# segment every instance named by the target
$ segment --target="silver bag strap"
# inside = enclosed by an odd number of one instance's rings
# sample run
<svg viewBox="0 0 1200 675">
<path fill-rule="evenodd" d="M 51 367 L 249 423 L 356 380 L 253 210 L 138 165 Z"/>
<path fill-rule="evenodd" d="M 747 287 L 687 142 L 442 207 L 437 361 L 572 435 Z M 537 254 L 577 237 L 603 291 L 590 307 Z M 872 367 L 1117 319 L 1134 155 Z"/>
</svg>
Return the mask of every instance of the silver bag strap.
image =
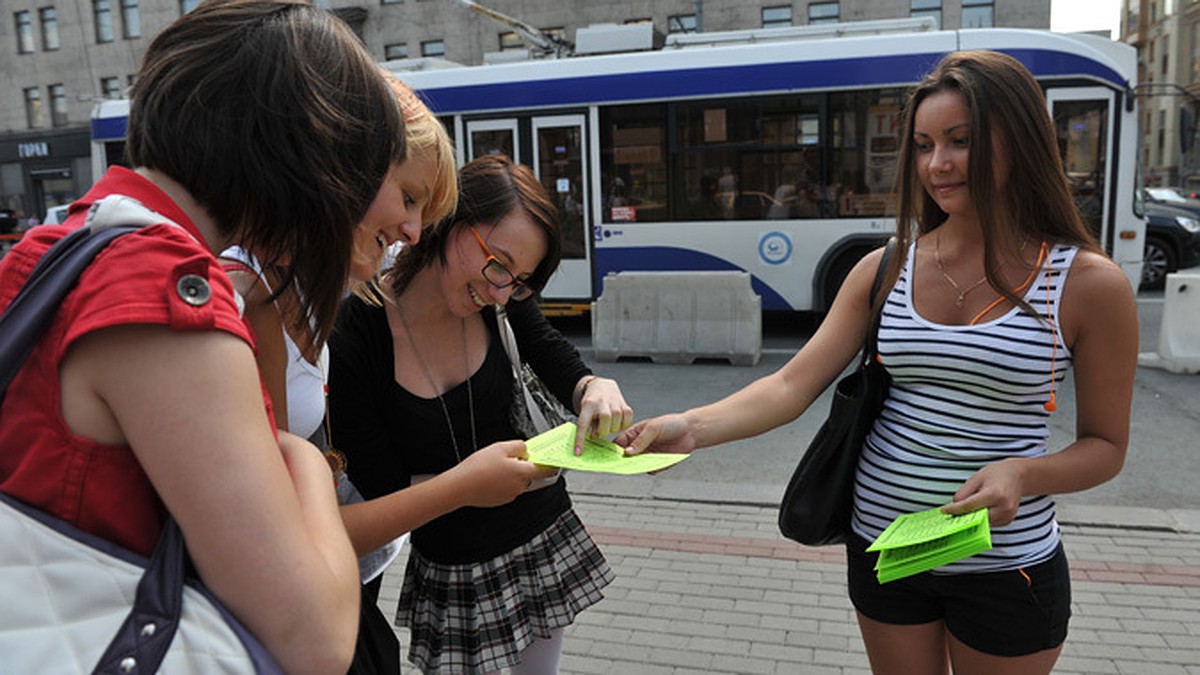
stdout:
<svg viewBox="0 0 1200 675">
<path fill-rule="evenodd" d="M 495 309 L 500 337 L 512 366 L 514 381 L 520 384 L 528 412 L 536 428 L 542 430 L 552 428 L 540 407 L 535 402 L 522 374 L 522 363 L 515 336 L 507 316 L 506 309 L 501 305 L 495 305 Z"/>
</svg>

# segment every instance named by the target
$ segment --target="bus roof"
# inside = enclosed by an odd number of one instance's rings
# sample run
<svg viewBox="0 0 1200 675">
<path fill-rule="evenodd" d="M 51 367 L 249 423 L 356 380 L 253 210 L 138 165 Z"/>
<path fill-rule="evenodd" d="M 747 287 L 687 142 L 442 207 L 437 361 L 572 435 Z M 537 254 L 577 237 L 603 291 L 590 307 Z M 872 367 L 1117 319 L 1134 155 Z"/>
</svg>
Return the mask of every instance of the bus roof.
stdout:
<svg viewBox="0 0 1200 675">
<path fill-rule="evenodd" d="M 1136 56 L 1132 47 L 1118 43 L 1100 47 L 1093 37 L 1016 29 L 985 29 L 839 37 L 714 46 L 477 66 L 431 72 L 401 72 L 396 74 L 417 89 L 438 114 L 650 101 L 806 91 L 907 86 L 921 79 L 945 54 L 956 50 L 984 48 L 1005 52 L 1022 61 L 1037 78 L 1081 78 L 1123 91 L 1132 86 L 1126 73 L 1135 73 Z"/>
</svg>

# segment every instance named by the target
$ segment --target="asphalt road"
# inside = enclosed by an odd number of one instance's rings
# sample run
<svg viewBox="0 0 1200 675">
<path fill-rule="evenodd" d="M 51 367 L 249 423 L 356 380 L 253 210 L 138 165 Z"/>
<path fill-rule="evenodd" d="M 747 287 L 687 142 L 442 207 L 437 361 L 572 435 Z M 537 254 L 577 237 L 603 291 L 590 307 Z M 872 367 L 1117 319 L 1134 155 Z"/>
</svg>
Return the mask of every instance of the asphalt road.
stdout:
<svg viewBox="0 0 1200 675">
<path fill-rule="evenodd" d="M 1200 375 L 1185 375 L 1139 366 L 1135 388 L 1130 446 L 1125 468 L 1115 480 L 1087 491 L 1058 497 L 1065 504 L 1200 510 L 1200 379 Z M 625 477 L 577 473 L 570 475 L 572 489 L 628 496 L 762 504 L 778 503 L 791 472 L 828 410 L 828 392 L 799 420 L 753 439 L 699 451 L 687 461 L 658 475 Z M 618 379 L 638 418 L 675 411 L 710 402 L 780 367 L 811 335 L 812 321 L 799 316 L 765 318 L 762 357 L 756 366 L 733 366 L 724 361 L 701 361 L 688 365 L 656 364 L 644 359 L 596 363 L 591 347 L 590 322 L 586 319 L 554 319 L 555 323 L 575 344 L 597 373 Z M 1138 301 L 1142 351 L 1156 352 L 1163 308 L 1162 291 L 1140 294 Z M 1059 410 L 1052 419 L 1051 447 L 1062 448 L 1074 438 L 1074 387 L 1069 378 L 1058 391 Z"/>
</svg>

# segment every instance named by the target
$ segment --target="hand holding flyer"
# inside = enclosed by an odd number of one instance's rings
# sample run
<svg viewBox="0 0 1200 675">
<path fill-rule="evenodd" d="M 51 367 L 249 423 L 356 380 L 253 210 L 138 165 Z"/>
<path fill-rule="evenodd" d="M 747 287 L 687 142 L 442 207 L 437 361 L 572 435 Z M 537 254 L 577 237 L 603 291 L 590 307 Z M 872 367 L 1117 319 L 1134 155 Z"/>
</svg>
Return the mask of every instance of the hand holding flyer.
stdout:
<svg viewBox="0 0 1200 675">
<path fill-rule="evenodd" d="M 622 475 L 630 475 L 662 470 L 687 458 L 687 454 L 649 453 L 627 456 L 621 447 L 603 439 L 587 438 L 581 456 L 574 456 L 576 424 L 567 422 L 526 441 L 529 461 L 539 465 L 559 467 L 565 469 L 610 473 Z"/>
<path fill-rule="evenodd" d="M 875 567 L 880 584 L 932 569 L 990 549 L 991 543 L 987 509 L 957 516 L 945 514 L 939 508 L 898 516 L 866 550 L 881 552 Z"/>
</svg>

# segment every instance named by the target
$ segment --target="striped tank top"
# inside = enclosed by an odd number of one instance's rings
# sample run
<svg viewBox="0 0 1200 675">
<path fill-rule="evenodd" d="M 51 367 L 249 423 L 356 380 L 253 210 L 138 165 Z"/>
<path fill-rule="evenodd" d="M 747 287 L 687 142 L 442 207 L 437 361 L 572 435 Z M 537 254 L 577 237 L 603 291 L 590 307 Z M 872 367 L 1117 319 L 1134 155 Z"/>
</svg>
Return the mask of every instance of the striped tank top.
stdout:
<svg viewBox="0 0 1200 675">
<path fill-rule="evenodd" d="M 910 291 L 916 245 L 908 251 L 905 267 L 884 305 L 878 340 L 879 357 L 893 380 L 883 409 L 865 443 L 856 478 L 852 531 L 871 542 L 896 516 L 948 504 L 960 486 L 982 466 L 1010 457 L 1035 457 L 1047 454 L 1049 412 L 1043 407 L 1051 393 L 1051 380 L 1062 382 L 1072 359 L 1051 317 L 1057 317 L 1063 285 L 1078 247 L 1052 246 L 1047 261 L 1023 298 L 1039 314 L 1035 317 L 1016 307 L 996 319 L 974 325 L 940 325 L 926 320 L 915 312 Z M 1060 538 L 1053 498 L 1045 495 L 1023 498 L 1014 522 L 992 530 L 993 549 L 936 569 L 935 573 L 983 572 L 1028 566 L 1046 560 L 1055 552 Z"/>
</svg>

